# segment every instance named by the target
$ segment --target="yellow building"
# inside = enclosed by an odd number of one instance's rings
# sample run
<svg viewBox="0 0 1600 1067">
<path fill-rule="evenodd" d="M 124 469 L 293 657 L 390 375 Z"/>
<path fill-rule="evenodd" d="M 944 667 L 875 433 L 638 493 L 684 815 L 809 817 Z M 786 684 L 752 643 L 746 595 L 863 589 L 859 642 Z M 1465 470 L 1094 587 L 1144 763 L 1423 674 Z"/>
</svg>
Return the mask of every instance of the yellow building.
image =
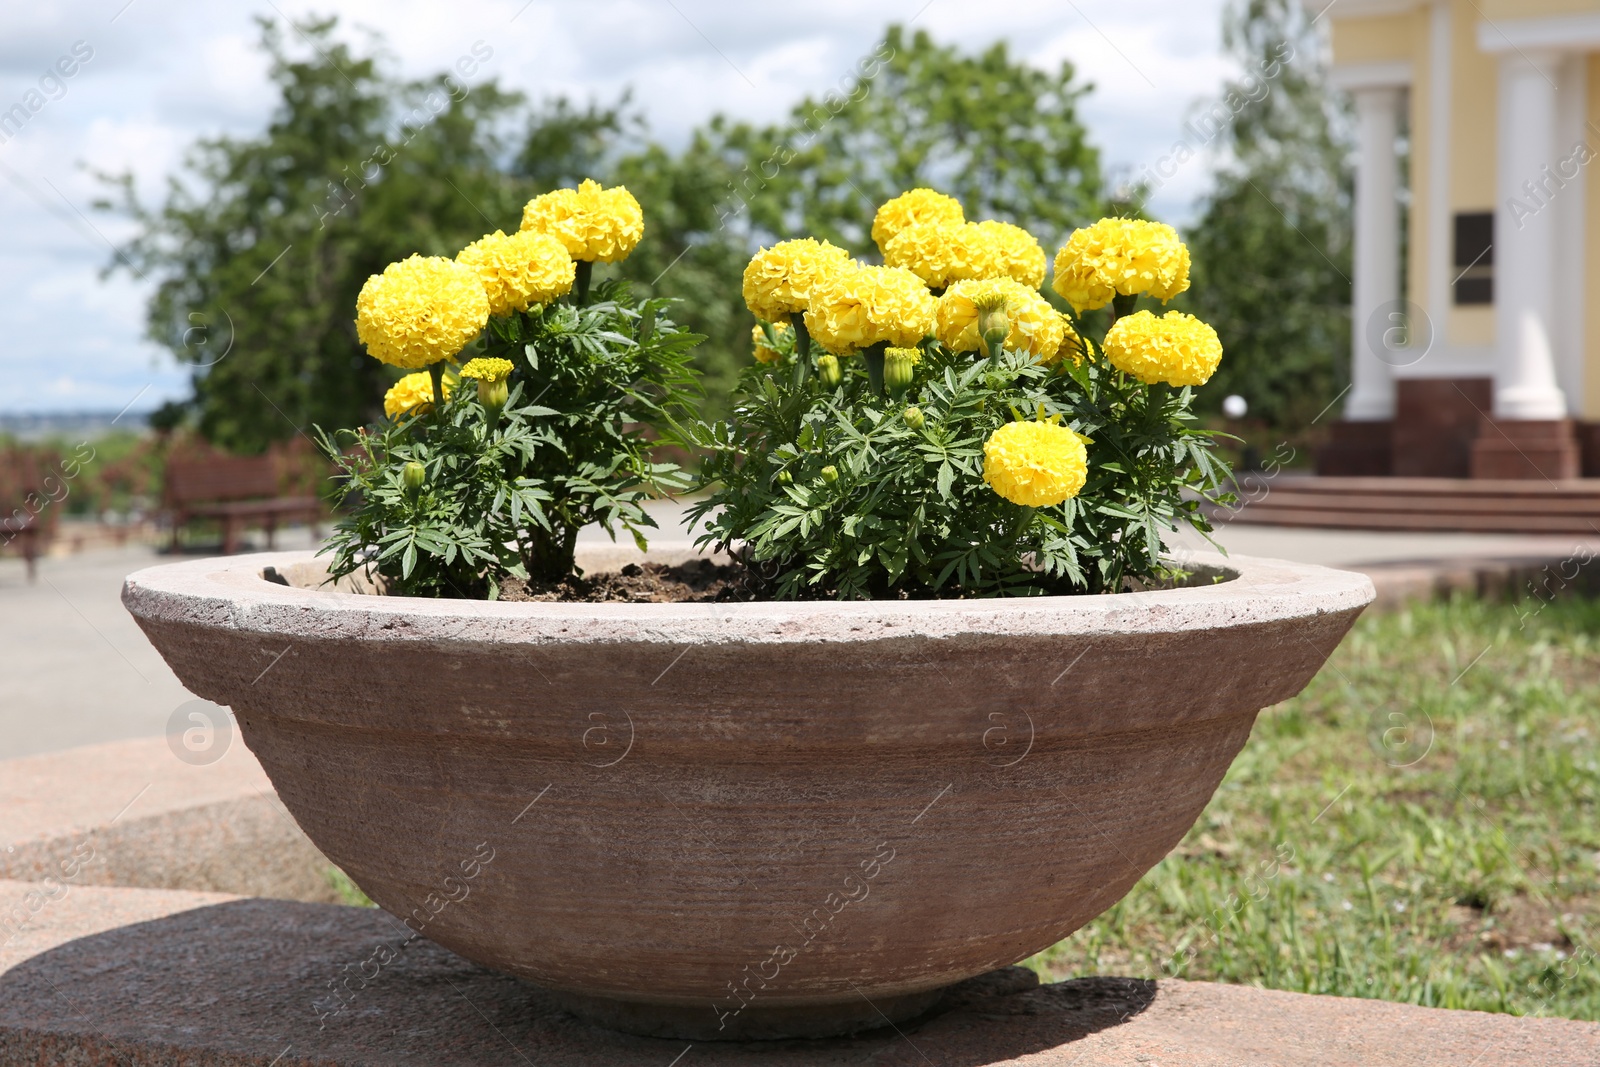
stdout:
<svg viewBox="0 0 1600 1067">
<path fill-rule="evenodd" d="M 1334 83 L 1352 93 L 1358 125 L 1352 385 L 1331 442 L 1318 459 L 1321 473 L 1546 478 L 1600 475 L 1600 258 L 1600 184 L 1587 173 L 1600 148 L 1600 0 L 1332 0 L 1306 0 L 1306 7 L 1331 22 Z"/>
</svg>

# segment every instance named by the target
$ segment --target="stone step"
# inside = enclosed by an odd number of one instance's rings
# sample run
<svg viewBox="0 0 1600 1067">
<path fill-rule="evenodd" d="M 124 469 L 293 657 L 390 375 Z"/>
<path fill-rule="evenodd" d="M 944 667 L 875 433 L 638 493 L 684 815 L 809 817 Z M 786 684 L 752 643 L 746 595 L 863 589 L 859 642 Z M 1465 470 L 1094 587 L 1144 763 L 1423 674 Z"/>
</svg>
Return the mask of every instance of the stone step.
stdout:
<svg viewBox="0 0 1600 1067">
<path fill-rule="evenodd" d="M 1600 479 L 1580 479 L 1557 482 L 1419 478 L 1311 477 L 1287 474 L 1276 476 L 1246 473 L 1239 476 L 1239 503 L 1230 508 L 1206 508 L 1215 521 L 1265 525 L 1373 530 L 1586 535 L 1600 537 Z"/>
<path fill-rule="evenodd" d="M 279 801 L 268 778 L 231 725 L 225 710 L 196 700 L 195 713 L 212 720 L 212 733 L 192 735 L 206 747 L 186 748 L 182 735 L 119 741 L 0 761 L 0 878 L 42 882 L 47 879 L 69 884 L 184 889 L 331 902 L 340 899 L 331 879 L 334 867 L 308 840 Z"/>
<path fill-rule="evenodd" d="M 1452 532 L 1520 534 L 1557 534 L 1594 537 L 1600 532 L 1600 514 L 1593 516 L 1505 512 L 1487 513 L 1429 513 L 1396 507 L 1388 510 L 1347 511 L 1341 507 L 1297 508 L 1262 502 L 1243 507 L 1226 522 L 1294 527 L 1415 532 Z"/>
<path fill-rule="evenodd" d="M 1409 1067 L 1451 1064 L 1478 1067 L 1564 1067 L 1600 1063 L 1600 1024 L 1550 1018 L 1516 1017 L 1184 981 L 1094 977 L 1038 987 L 1031 973 L 1013 967 L 966 983 L 922 1019 L 848 1038 L 763 1044 L 688 1043 L 627 1036 L 593 1028 L 562 1012 L 547 995 L 529 984 L 483 969 L 419 938 L 379 910 L 175 891 L 73 887 L 45 900 L 37 883 L 0 882 L 0 913 L 30 912 L 27 927 L 0 947 L 0 1064 L 183 1064 L 187 1067 L 536 1064 L 540 1067 L 688 1067 L 965 1064 L 1100 1067 L 1147 1064 L 1157 1067 Z"/>
</svg>

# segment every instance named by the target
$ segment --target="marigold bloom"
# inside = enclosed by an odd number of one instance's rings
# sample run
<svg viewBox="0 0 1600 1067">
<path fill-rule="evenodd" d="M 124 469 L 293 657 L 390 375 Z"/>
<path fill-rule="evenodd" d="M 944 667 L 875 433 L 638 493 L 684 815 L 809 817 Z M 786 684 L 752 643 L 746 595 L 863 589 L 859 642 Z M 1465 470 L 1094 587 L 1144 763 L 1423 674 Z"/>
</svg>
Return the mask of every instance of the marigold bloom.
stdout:
<svg viewBox="0 0 1600 1067">
<path fill-rule="evenodd" d="M 489 300 L 477 272 L 448 258 L 414 256 L 388 266 L 382 274 L 369 276 L 358 297 L 356 322 L 359 339 L 376 359 L 402 368 L 415 369 L 453 357 L 482 331 L 489 317 Z"/>
<path fill-rule="evenodd" d="M 575 276 L 575 264 L 560 240 L 547 234 L 524 230 L 509 236 L 498 230 L 465 247 L 455 261 L 476 270 L 488 297 L 491 314 L 502 316 L 525 310 L 535 304 L 545 304 L 571 291 Z"/>
<path fill-rule="evenodd" d="M 960 225 L 966 221 L 960 202 L 954 198 L 927 188 L 915 188 L 891 199 L 880 206 L 875 215 L 871 236 L 881 251 L 887 256 L 887 245 L 900 231 L 913 224 L 928 223 L 939 225 Z"/>
<path fill-rule="evenodd" d="M 753 355 L 756 361 L 765 364 L 777 363 L 781 358 L 781 353 L 768 343 L 767 336 L 761 325 L 752 326 L 752 340 L 754 347 Z M 784 322 L 773 323 L 774 334 L 781 335 L 792 328 L 789 323 Z"/>
<path fill-rule="evenodd" d="M 430 374 L 426 370 L 405 375 L 386 392 L 384 399 L 385 416 L 393 420 L 405 415 L 424 415 L 433 409 L 433 382 Z M 441 386 L 443 396 L 448 399 L 453 387 L 449 379 L 442 379 Z"/>
<path fill-rule="evenodd" d="M 1158 318 L 1148 311 L 1141 311 L 1118 319 L 1106 336 L 1104 344 L 1106 358 L 1117 368 L 1148 384 L 1166 383 L 1175 386 L 1202 386 L 1218 368 L 1222 354 L 1220 341 L 1213 327 L 1189 315 L 1174 310 Z"/>
<path fill-rule="evenodd" d="M 1036 291 L 1043 285 L 1046 273 L 1046 254 L 1039 242 L 1026 230 L 1011 224 L 992 220 L 975 223 L 976 228 L 987 240 L 993 256 L 994 276 L 1004 275 Z"/>
<path fill-rule="evenodd" d="M 814 292 L 804 322 L 814 340 L 834 354 L 848 354 L 881 342 L 898 347 L 913 347 L 923 340 L 933 326 L 936 303 L 921 280 L 910 271 L 892 267 L 859 267 L 836 272 Z"/>
<path fill-rule="evenodd" d="M 1007 347 L 1027 351 L 1043 362 L 1054 362 L 1062 344 L 1064 319 L 1040 293 L 1009 278 L 957 282 L 939 298 L 936 317 L 936 336 L 945 347 L 956 352 L 979 351 L 984 347 L 978 330 L 979 316 L 978 303 L 999 297 L 1005 301 L 1009 331 L 1005 343 Z"/>
<path fill-rule="evenodd" d="M 840 270 L 853 269 L 854 265 L 847 251 L 825 241 L 803 238 L 780 242 L 757 253 L 748 264 L 743 275 L 743 296 L 750 311 L 758 318 L 773 323 L 788 322 L 791 314 L 806 311 L 814 288 Z"/>
<path fill-rule="evenodd" d="M 985 443 L 983 472 L 985 480 L 996 493 L 1008 501 L 1028 507 L 1048 507 L 1057 505 L 1074 496 L 1083 488 L 1087 477 L 1087 450 L 1082 438 L 1070 429 L 1048 421 L 1007 423 L 995 430 Z"/>
<path fill-rule="evenodd" d="M 1078 312 L 1104 307 L 1117 295 L 1146 294 L 1165 301 L 1189 288 L 1190 255 L 1173 228 L 1164 224 L 1133 219 L 1105 218 L 1086 228 L 1076 230 L 1055 257 L 1054 289 Z"/>
<path fill-rule="evenodd" d="M 637 246 L 644 233 L 643 212 L 634 196 L 622 185 L 606 189 L 593 179 L 584 179 L 577 189 L 557 189 L 530 200 L 524 209 L 520 230 L 545 233 L 559 239 L 574 260 L 611 263 L 623 259 Z"/>
<path fill-rule="evenodd" d="M 492 382 L 501 382 L 506 380 L 514 369 L 514 364 L 508 359 L 479 357 L 471 360 L 463 366 L 459 373 L 460 377 L 477 379 Z"/>
<path fill-rule="evenodd" d="M 918 222 L 903 228 L 882 247 L 886 265 L 911 270 L 931 288 L 940 289 L 963 280 L 996 277 L 1006 273 L 1003 258 L 993 236 L 978 225 L 966 223 L 952 225 L 938 222 Z"/>
</svg>

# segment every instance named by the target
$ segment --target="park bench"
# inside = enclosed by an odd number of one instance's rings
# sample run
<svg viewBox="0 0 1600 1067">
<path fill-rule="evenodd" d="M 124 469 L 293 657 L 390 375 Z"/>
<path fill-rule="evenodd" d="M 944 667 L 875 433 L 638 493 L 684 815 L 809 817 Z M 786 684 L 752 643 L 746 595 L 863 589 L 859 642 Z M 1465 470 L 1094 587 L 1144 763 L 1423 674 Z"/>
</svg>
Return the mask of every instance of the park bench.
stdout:
<svg viewBox="0 0 1600 1067">
<path fill-rule="evenodd" d="M 164 502 L 172 530 L 172 549 L 177 550 L 180 532 L 191 521 L 206 519 L 222 524 L 224 554 L 235 552 L 241 532 L 253 524 L 264 528 L 270 549 L 279 522 L 303 518 L 315 528 L 323 508 L 316 496 L 280 496 L 278 466 L 272 456 L 244 457 L 217 456 L 191 459 L 172 459 L 166 466 L 164 482 Z"/>
</svg>

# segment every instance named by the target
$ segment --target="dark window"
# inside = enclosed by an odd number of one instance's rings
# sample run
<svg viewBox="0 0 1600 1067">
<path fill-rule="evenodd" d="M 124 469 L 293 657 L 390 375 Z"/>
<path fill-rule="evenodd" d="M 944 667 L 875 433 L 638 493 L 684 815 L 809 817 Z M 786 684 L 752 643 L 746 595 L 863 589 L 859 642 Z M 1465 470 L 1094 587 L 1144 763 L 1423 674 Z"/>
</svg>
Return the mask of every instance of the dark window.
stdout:
<svg viewBox="0 0 1600 1067">
<path fill-rule="evenodd" d="M 1492 212 L 1459 213 L 1454 216 L 1453 259 L 1456 276 L 1453 286 L 1453 302 L 1458 305 L 1480 305 L 1493 303 L 1493 245 L 1494 217 Z"/>
</svg>

